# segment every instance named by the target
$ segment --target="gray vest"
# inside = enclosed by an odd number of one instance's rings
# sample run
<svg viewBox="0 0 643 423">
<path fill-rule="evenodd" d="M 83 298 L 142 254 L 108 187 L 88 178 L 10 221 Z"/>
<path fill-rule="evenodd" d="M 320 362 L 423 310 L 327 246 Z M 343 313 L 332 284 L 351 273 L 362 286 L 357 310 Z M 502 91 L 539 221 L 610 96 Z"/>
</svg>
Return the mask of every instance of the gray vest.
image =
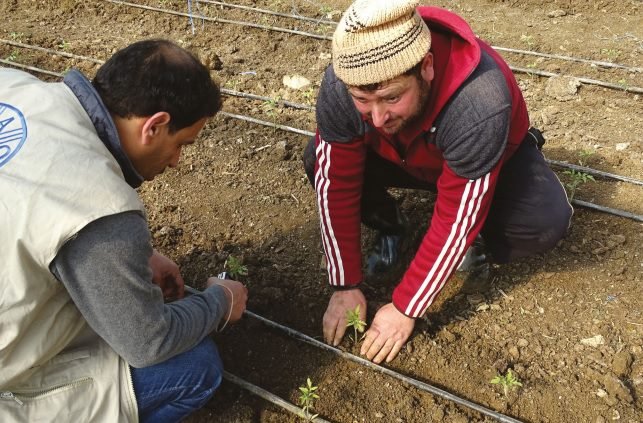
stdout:
<svg viewBox="0 0 643 423">
<path fill-rule="evenodd" d="M 139 420 L 128 366 L 107 344 L 90 329 L 63 286 L 49 271 L 49 265 L 65 242 L 89 223 L 104 216 L 143 208 L 136 192 L 125 181 L 119 165 L 98 137 L 89 117 L 68 87 L 61 83 L 45 83 L 23 72 L 0 68 L 0 207 L 1 214 L 0 255 L 2 262 L 0 269 L 0 421 L 101 421 L 110 422 Z"/>
</svg>

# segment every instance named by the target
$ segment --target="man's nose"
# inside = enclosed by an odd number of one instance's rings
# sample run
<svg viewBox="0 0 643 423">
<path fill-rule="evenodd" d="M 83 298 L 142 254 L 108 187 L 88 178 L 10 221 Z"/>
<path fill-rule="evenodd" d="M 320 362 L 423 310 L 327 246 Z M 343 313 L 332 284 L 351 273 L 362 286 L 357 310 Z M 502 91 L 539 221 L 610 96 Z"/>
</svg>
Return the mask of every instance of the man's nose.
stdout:
<svg viewBox="0 0 643 423">
<path fill-rule="evenodd" d="M 389 114 L 387 108 L 383 105 L 375 104 L 371 111 L 371 118 L 374 126 L 379 128 L 383 126 L 389 118 Z"/>
</svg>

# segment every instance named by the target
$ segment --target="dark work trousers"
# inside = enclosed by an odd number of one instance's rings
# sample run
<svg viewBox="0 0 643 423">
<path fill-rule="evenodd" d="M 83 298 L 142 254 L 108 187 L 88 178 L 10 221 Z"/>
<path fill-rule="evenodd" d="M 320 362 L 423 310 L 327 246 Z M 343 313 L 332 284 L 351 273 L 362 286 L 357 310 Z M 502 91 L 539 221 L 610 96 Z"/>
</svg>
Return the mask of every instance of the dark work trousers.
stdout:
<svg viewBox="0 0 643 423">
<path fill-rule="evenodd" d="M 526 138 L 518 149 L 501 170 L 491 207 L 481 234 L 494 263 L 504 263 L 550 250 L 564 237 L 568 229 L 573 211 L 563 187 L 556 175 L 548 166 L 533 136 L 528 133 Z M 398 166 L 369 151 L 367 158 L 361 203 L 363 224 L 384 233 L 395 233 L 403 229 L 396 202 L 386 190 L 390 187 L 436 191 L 435 185 L 416 179 Z M 304 166 L 310 182 L 314 185 L 315 148 L 313 137 L 304 151 Z"/>
</svg>

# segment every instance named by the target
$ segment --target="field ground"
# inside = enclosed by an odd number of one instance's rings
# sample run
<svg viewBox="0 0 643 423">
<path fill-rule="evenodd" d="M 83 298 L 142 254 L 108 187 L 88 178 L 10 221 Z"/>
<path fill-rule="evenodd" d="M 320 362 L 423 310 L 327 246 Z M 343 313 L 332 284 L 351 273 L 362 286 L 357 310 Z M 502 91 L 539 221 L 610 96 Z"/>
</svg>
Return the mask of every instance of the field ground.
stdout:
<svg viewBox="0 0 643 423">
<path fill-rule="evenodd" d="M 549 254 L 498 268 L 491 290 L 470 296 L 460 292 L 462 281 L 456 276 L 417 326 L 411 340 L 390 368 L 526 422 L 639 422 L 643 420 L 643 224 L 625 218 L 578 208 L 568 237 Z M 314 196 L 301 167 L 301 152 L 308 137 L 219 115 L 207 125 L 199 142 L 186 150 L 178 170 L 167 172 L 141 189 L 156 247 L 181 265 L 187 283 L 201 288 L 208 276 L 218 273 L 229 254 L 243 258 L 248 267 L 249 310 L 314 337 L 321 337 L 321 318 L 330 293 L 321 264 L 322 255 Z M 50 1 L 2 0 L 0 38 L 15 44 L 0 42 L 0 58 L 56 72 L 76 66 L 91 76 L 98 66 L 85 60 L 65 58 L 64 52 L 103 60 L 132 41 L 150 37 L 168 37 L 200 54 L 226 89 L 313 105 L 323 70 L 330 61 L 330 42 L 294 34 L 195 19 L 193 28 L 186 17 L 104 1 Z M 632 68 L 643 66 L 643 3 L 638 0 L 607 1 L 603 0 L 465 0 L 435 2 L 464 16 L 480 36 L 492 45 L 624 64 L 626 69 L 502 52 L 511 66 L 605 81 L 623 87 L 643 87 L 643 73 Z M 319 387 L 315 412 L 333 422 L 464 422 L 490 419 L 327 353 L 295 341 L 246 317 L 241 323 L 217 337 L 227 370 L 294 403 L 307 376 Z M 546 157 L 643 180 L 643 115 L 640 94 L 588 84 L 563 92 L 553 79 L 518 73 L 534 125 L 542 129 L 547 139 Z M 227 382 L 208 406 L 188 422 L 292 422 L 301 420 Z M 643 187 L 597 178 L 578 187 L 575 198 L 643 215 Z M 227 97 L 223 110 L 310 131 L 315 127 L 313 112 L 245 98 Z M 334 27 L 192 1 L 193 10 L 203 15 L 330 35 Z M 349 1 L 303 0 L 239 0 L 235 3 L 304 16 L 337 18 Z M 433 197 L 420 192 L 395 192 L 421 236 L 431 215 Z M 382 279 L 365 281 L 370 316 L 388 299 L 399 272 Z M 506 396 L 489 380 L 510 367 L 524 385 Z M 186 1 L 148 0 L 135 3 L 187 13 Z M 312 81 L 311 87 L 296 91 L 282 85 L 283 76 L 299 74 Z M 57 50 L 59 55 L 15 46 L 16 42 Z M 559 168 L 561 179 L 569 183 L 569 177 Z M 347 340 L 341 348 L 352 351 Z M 365 232 L 364 243 L 373 236 Z"/>
</svg>

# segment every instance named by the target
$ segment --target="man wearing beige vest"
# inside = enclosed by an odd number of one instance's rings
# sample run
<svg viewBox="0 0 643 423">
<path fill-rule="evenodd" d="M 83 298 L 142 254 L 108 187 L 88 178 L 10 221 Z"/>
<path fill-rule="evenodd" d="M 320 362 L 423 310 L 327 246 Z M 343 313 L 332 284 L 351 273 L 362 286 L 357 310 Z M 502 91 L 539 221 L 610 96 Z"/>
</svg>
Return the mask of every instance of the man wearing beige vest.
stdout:
<svg viewBox="0 0 643 423">
<path fill-rule="evenodd" d="M 220 91 L 205 68 L 193 55 L 167 40 L 151 40 L 135 43 L 117 53 L 100 68 L 92 83 L 76 70 L 68 73 L 62 83 L 45 83 L 24 72 L 0 67 L 0 209 L 2 213 L 0 251 L 0 421 L 121 422 L 177 422 L 206 403 L 222 380 L 222 363 L 209 333 L 239 319 L 246 306 L 247 290 L 240 282 L 210 278 L 203 293 L 183 298 L 183 282 L 177 264 L 153 250 L 144 211 L 135 188 L 178 163 L 182 148 L 193 143 L 207 120 L 220 110 Z M 167 297 L 179 297 L 177 301 L 165 303 Z"/>
</svg>

